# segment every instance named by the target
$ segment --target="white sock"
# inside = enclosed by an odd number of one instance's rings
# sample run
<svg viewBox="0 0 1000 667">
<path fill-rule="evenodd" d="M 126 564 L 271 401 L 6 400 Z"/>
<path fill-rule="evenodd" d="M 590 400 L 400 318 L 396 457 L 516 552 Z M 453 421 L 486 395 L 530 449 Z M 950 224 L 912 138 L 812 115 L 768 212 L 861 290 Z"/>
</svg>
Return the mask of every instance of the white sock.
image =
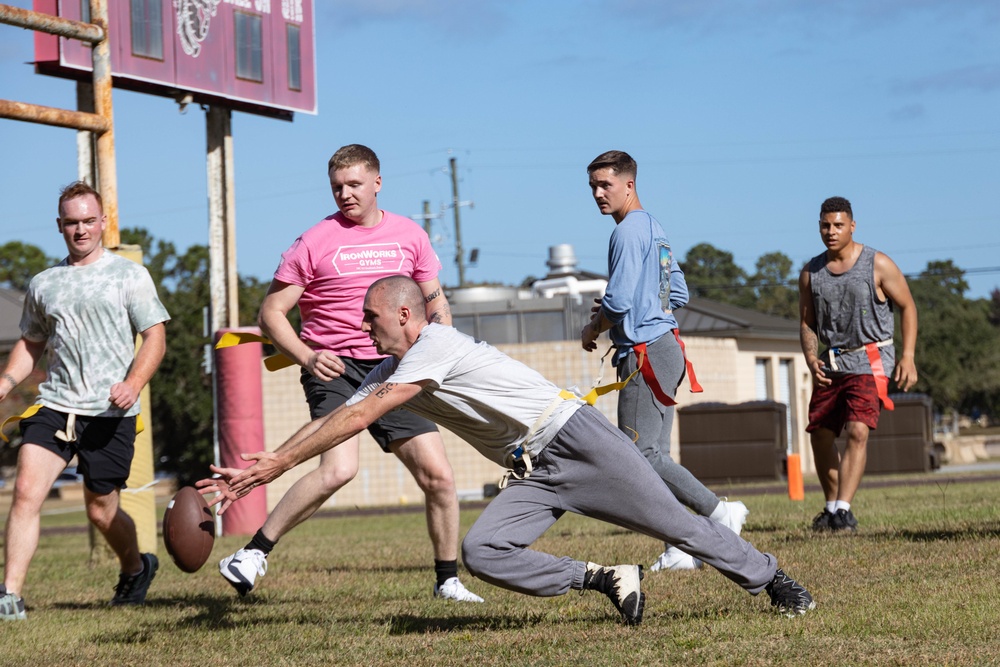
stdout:
<svg viewBox="0 0 1000 667">
<path fill-rule="evenodd" d="M 727 515 L 728 511 L 724 501 L 720 501 L 717 506 L 709 517 L 711 521 L 718 522 L 722 522 Z"/>
<path fill-rule="evenodd" d="M 827 501 L 826 504 L 826 510 L 831 513 L 831 514 L 836 512 L 836 505 L 837 501 Z"/>
<path fill-rule="evenodd" d="M 848 502 L 840 500 L 835 501 L 835 512 L 842 509 L 846 511 L 846 510 L 850 510 L 851 504 Z"/>
</svg>

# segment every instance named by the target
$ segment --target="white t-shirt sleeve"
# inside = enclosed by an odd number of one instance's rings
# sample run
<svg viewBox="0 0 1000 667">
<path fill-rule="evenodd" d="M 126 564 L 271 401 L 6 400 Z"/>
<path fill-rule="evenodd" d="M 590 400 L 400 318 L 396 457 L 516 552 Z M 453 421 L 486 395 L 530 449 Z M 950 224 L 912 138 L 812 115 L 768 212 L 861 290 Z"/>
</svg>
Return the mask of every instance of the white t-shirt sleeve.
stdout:
<svg viewBox="0 0 1000 667">
<path fill-rule="evenodd" d="M 393 371 L 397 361 L 393 357 L 388 357 L 377 366 L 371 370 L 362 382 L 355 394 L 345 404 L 350 405 L 358 403 L 370 394 L 376 388 L 388 380 L 393 375 Z"/>
<path fill-rule="evenodd" d="M 399 363 L 390 380 L 399 383 L 405 383 L 430 382 L 435 388 L 441 385 L 456 363 L 456 358 L 446 349 L 447 339 L 425 333 L 421 335 Z"/>
</svg>

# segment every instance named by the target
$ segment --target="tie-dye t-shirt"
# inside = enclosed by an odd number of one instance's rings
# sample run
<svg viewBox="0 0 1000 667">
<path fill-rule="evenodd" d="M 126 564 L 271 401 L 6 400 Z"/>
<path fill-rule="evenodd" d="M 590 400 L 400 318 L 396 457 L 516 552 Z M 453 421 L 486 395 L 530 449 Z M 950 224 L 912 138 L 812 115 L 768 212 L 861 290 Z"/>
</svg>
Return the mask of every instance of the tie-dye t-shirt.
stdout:
<svg viewBox="0 0 1000 667">
<path fill-rule="evenodd" d="M 60 412 L 105 417 L 133 416 L 140 411 L 139 400 L 127 412 L 112 405 L 109 398 L 111 386 L 124 380 L 135 357 L 136 334 L 170 318 L 159 299 L 148 271 L 143 266 L 105 250 L 96 262 L 81 266 L 70 266 L 65 261 L 36 275 L 30 282 L 20 324 L 22 336 L 31 342 L 47 342 L 48 376 L 39 387 L 39 403 Z"/>
</svg>

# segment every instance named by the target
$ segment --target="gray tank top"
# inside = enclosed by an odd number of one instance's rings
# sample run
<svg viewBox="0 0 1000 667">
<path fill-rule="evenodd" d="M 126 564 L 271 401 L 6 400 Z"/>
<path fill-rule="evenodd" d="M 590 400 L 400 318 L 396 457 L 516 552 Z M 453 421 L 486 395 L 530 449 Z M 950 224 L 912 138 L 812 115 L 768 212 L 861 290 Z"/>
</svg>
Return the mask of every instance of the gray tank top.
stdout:
<svg viewBox="0 0 1000 667">
<path fill-rule="evenodd" d="M 810 276 L 810 282 L 816 320 L 816 329 L 820 342 L 827 347 L 820 356 L 829 368 L 832 354 L 839 373 L 850 374 L 872 374 L 871 367 L 863 346 L 870 342 L 892 341 L 894 329 L 893 309 L 891 299 L 879 300 L 875 286 L 874 269 L 875 249 L 864 245 L 860 255 L 852 268 L 841 274 L 834 274 L 827 269 L 827 257 L 825 252 L 813 258 L 807 266 Z M 891 376 L 895 362 L 894 348 L 891 342 L 879 349 L 885 374 Z"/>
</svg>

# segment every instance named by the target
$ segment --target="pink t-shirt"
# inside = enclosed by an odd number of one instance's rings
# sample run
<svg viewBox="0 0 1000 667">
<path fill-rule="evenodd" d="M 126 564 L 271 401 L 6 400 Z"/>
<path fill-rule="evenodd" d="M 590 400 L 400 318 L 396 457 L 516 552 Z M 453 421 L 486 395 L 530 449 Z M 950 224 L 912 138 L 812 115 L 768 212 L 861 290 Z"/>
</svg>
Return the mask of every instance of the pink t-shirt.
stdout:
<svg viewBox="0 0 1000 667">
<path fill-rule="evenodd" d="M 383 220 L 374 227 L 362 227 L 348 221 L 339 212 L 321 221 L 301 235 L 283 255 L 274 277 L 279 282 L 300 286 L 305 290 L 298 303 L 302 318 L 301 339 L 314 348 L 328 350 L 338 355 L 358 359 L 376 359 L 380 358 L 367 334 L 361 331 L 363 301 L 367 290 L 373 282 L 388 275 L 406 275 L 421 283 L 435 279 L 442 266 L 424 230 L 412 220 L 383 210 Z"/>
</svg>

